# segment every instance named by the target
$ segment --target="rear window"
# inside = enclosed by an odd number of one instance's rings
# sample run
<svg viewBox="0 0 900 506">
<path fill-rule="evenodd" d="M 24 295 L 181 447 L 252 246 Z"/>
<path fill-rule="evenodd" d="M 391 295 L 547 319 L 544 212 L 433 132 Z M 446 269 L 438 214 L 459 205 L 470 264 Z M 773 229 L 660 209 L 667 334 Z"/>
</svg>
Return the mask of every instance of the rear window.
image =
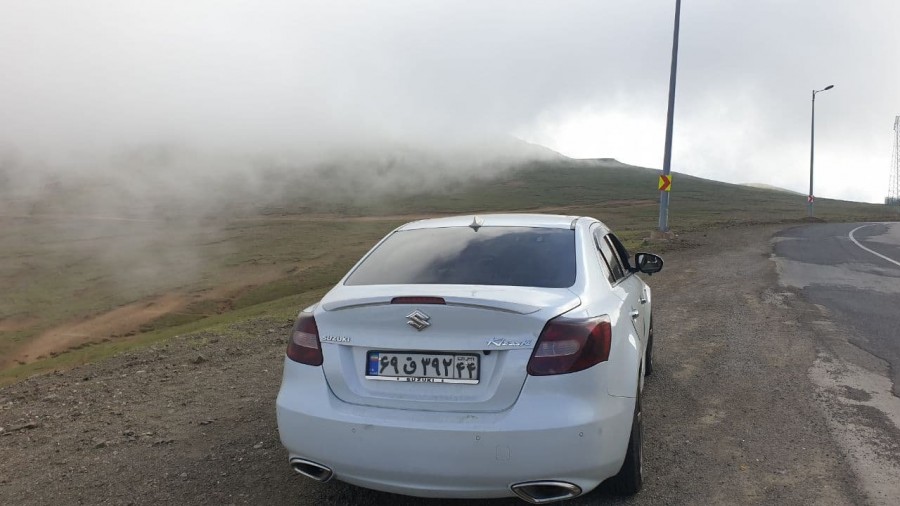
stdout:
<svg viewBox="0 0 900 506">
<path fill-rule="evenodd" d="M 520 227 L 481 227 L 477 231 L 469 227 L 452 227 L 398 231 L 387 238 L 347 279 L 346 285 L 413 284 L 462 284 L 560 288 L 571 287 L 576 279 L 574 230 L 564 229 Z"/>
</svg>

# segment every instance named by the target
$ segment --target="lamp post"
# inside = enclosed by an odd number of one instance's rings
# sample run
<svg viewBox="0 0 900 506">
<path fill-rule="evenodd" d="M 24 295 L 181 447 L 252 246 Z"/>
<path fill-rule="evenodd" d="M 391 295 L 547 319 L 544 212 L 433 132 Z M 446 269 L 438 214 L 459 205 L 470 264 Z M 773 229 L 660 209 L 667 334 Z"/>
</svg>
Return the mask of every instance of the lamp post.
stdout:
<svg viewBox="0 0 900 506">
<path fill-rule="evenodd" d="M 830 85 L 821 90 L 812 90 L 812 102 L 811 125 L 811 140 L 810 163 L 810 176 L 808 202 L 808 217 L 814 217 L 814 193 L 813 189 L 814 173 L 814 146 L 815 124 L 815 102 L 816 94 L 832 89 L 835 85 Z"/>
</svg>

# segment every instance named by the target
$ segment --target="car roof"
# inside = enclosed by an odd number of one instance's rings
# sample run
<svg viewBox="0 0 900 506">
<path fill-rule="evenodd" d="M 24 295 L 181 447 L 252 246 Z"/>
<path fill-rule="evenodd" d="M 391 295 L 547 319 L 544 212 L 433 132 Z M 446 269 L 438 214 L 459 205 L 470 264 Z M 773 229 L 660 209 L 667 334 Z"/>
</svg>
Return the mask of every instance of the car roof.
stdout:
<svg viewBox="0 0 900 506">
<path fill-rule="evenodd" d="M 409 230 L 431 228 L 464 227 L 472 226 L 473 223 L 477 223 L 479 227 L 502 227 L 507 226 L 545 228 L 560 228 L 569 229 L 574 228 L 574 222 L 580 218 L 575 216 L 544 214 L 511 214 L 490 214 L 468 215 L 428 219 L 411 222 L 398 228 L 397 230 Z"/>
</svg>

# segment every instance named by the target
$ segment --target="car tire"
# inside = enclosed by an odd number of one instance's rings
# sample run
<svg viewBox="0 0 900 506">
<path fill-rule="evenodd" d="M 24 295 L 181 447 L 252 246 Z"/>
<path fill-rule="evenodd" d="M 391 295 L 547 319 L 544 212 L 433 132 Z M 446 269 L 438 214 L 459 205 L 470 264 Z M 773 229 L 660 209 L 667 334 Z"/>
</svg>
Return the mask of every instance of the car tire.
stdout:
<svg viewBox="0 0 900 506">
<path fill-rule="evenodd" d="M 651 315 L 649 328 L 648 333 L 648 342 L 646 351 L 645 360 L 644 376 L 646 377 L 651 375 L 653 371 L 653 346 L 654 342 L 653 333 L 653 324 L 652 315 Z"/>
<path fill-rule="evenodd" d="M 641 400 L 641 396 L 638 392 L 635 402 L 635 411 L 625 459 L 619 473 L 609 480 L 609 491 L 616 495 L 623 496 L 635 495 L 642 488 L 643 482 L 642 464 L 643 458 L 643 430 Z"/>
</svg>

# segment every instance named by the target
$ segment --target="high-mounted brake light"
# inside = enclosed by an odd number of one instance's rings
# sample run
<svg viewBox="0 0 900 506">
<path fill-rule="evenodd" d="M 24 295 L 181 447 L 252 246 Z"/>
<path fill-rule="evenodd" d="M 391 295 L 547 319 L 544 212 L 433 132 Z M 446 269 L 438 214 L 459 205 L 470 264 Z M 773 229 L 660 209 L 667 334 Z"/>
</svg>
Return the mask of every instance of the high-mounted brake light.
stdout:
<svg viewBox="0 0 900 506">
<path fill-rule="evenodd" d="M 528 374 L 536 376 L 564 374 L 583 370 L 608 360 L 611 346 L 611 326 L 609 317 L 605 315 L 600 317 L 585 319 L 567 319 L 559 317 L 551 320 L 546 324 L 539 338 L 527 367 Z"/>
<path fill-rule="evenodd" d="M 316 322 L 312 314 L 308 313 L 301 313 L 294 325 L 292 331 L 286 354 L 292 360 L 296 362 L 313 366 L 320 366 L 323 361 L 323 357 L 320 345 L 318 331 Z"/>
<path fill-rule="evenodd" d="M 446 304 L 445 299 L 441 297 L 423 296 L 403 296 L 401 297 L 395 297 L 391 300 L 391 304 L 411 304 L 415 305 L 420 304 L 437 304 L 442 305 Z"/>
</svg>

